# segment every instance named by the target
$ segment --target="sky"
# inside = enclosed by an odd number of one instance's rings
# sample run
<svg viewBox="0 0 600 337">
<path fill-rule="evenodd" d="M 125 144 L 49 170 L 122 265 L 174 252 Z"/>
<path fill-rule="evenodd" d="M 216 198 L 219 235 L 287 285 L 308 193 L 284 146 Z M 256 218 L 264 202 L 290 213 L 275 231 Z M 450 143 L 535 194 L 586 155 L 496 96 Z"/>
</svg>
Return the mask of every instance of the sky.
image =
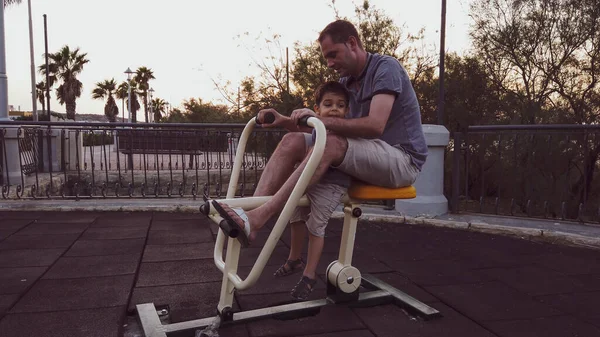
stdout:
<svg viewBox="0 0 600 337">
<path fill-rule="evenodd" d="M 233 87 L 244 77 L 259 74 L 254 62 L 268 56 L 263 39 L 276 33 L 280 35 L 281 54 L 285 56 L 287 46 L 292 60 L 294 42 L 311 43 L 328 23 L 335 19 L 330 0 L 220 0 L 216 1 L 196 0 L 171 0 L 167 2 L 140 0 L 115 0 L 93 1 L 71 0 L 31 0 L 33 25 L 34 55 L 36 68 L 45 62 L 43 55 L 45 51 L 43 14 L 47 14 L 48 50 L 52 53 L 67 45 L 85 52 L 89 61 L 79 78 L 83 85 L 83 94 L 77 101 L 77 113 L 103 114 L 104 101 L 91 99 L 91 93 L 97 82 L 113 78 L 119 83 L 128 78 L 124 72 L 129 66 L 133 71 L 142 65 L 151 68 L 156 78 L 150 82 L 155 97 L 160 97 L 175 107 L 181 107 L 184 100 L 194 98 L 221 103 L 223 98 L 212 81 L 220 83 L 231 82 Z M 5 9 L 5 33 L 9 104 L 20 110 L 31 110 L 31 70 L 27 0 L 18 5 Z M 439 51 L 441 11 L 441 0 L 398 1 L 370 0 L 371 5 L 382 10 L 400 26 L 413 33 L 425 27 L 426 44 Z M 468 13 L 471 0 L 448 0 L 447 5 L 446 34 L 446 50 L 462 53 L 470 47 L 468 33 L 470 21 Z M 354 5 L 362 0 L 336 0 L 336 6 L 341 16 L 354 17 Z M 66 108 L 52 98 L 51 110 L 64 113 Z M 36 72 L 36 83 L 44 78 Z"/>
</svg>

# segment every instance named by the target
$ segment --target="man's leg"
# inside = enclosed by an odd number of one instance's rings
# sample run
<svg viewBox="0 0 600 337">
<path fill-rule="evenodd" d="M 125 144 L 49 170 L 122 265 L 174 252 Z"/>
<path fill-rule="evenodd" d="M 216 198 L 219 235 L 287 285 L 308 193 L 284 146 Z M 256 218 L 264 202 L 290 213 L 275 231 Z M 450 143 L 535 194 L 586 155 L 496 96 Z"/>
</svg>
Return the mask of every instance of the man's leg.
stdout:
<svg viewBox="0 0 600 337">
<path fill-rule="evenodd" d="M 249 239 L 251 242 L 255 237 L 257 232 L 273 215 L 282 210 L 290 195 L 298 181 L 300 176 L 303 172 L 312 151 L 310 151 L 281 187 L 266 203 L 255 209 L 245 212 L 248 218 L 250 224 L 251 232 Z M 335 135 L 327 135 L 326 147 L 320 162 L 313 175 L 307 187 L 312 185 L 320 179 L 330 166 L 335 165 L 339 165 L 343 160 L 348 147 L 348 143 L 346 139 Z M 226 204 L 220 204 L 236 222 L 243 227 L 243 220 L 232 210 Z"/>
<path fill-rule="evenodd" d="M 276 193 L 284 183 L 288 179 L 296 164 L 303 160 L 306 149 L 305 138 L 304 133 L 294 132 L 285 134 L 267 163 L 262 173 L 253 196 L 270 196 Z"/>
<path fill-rule="evenodd" d="M 348 149 L 345 157 L 342 163 L 335 168 L 357 179 L 373 185 L 391 188 L 396 188 L 412 185 L 420 172 L 412 163 L 409 155 L 401 149 L 393 147 L 385 142 L 378 139 L 357 139 L 348 139 Z"/>
</svg>

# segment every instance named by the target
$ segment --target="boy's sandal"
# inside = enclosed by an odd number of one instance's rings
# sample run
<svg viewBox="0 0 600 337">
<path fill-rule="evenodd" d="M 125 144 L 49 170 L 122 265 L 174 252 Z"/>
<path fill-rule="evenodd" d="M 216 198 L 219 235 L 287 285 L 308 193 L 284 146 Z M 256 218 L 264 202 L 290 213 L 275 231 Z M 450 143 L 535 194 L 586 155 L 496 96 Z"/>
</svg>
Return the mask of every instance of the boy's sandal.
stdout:
<svg viewBox="0 0 600 337">
<path fill-rule="evenodd" d="M 279 277 L 287 276 L 295 273 L 304 269 L 305 265 L 302 259 L 303 258 L 300 258 L 296 260 L 288 260 L 280 267 L 275 271 L 274 276 Z"/>
<path fill-rule="evenodd" d="M 290 295 L 297 300 L 306 300 L 313 290 L 316 284 L 317 280 L 315 279 L 311 279 L 305 276 L 304 275 L 292 290 Z"/>
</svg>

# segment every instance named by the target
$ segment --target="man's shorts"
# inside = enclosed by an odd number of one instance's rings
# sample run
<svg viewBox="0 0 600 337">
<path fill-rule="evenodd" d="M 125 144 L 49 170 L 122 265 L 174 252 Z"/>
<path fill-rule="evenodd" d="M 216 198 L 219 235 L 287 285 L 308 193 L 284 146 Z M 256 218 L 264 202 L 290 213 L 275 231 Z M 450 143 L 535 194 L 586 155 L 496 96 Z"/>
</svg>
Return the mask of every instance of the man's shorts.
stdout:
<svg viewBox="0 0 600 337">
<path fill-rule="evenodd" d="M 402 149 L 390 145 L 386 142 L 379 139 L 347 138 L 348 148 L 345 156 L 341 164 L 335 168 L 351 176 L 370 184 L 384 187 L 393 188 L 403 187 L 412 185 L 415 181 L 420 171 L 413 164 L 409 155 Z"/>
<path fill-rule="evenodd" d="M 324 237 L 327 224 L 336 208 L 341 202 L 342 198 L 348 189 L 336 184 L 318 183 L 311 186 L 309 186 L 305 194 L 310 202 L 310 206 L 306 207 L 297 207 L 292 215 L 290 219 L 290 223 L 298 222 L 300 221 L 305 222 L 308 229 L 311 234 L 318 237 Z"/>
</svg>

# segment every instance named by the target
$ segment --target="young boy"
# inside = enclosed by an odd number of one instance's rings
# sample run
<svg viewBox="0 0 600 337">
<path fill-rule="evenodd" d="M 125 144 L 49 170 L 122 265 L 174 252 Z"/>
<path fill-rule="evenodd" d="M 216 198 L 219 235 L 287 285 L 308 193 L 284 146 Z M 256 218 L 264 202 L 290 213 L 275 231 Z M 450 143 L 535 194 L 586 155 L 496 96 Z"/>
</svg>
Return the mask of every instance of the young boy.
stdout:
<svg viewBox="0 0 600 337">
<path fill-rule="evenodd" d="M 297 300 L 305 300 L 311 293 L 316 283 L 316 269 L 323 250 L 325 229 L 334 210 L 341 202 L 341 198 L 345 194 L 350 183 L 350 177 L 340 171 L 330 168 L 318 183 L 308 188 L 305 194 L 310 202 L 310 207 L 298 207 L 294 212 L 290 220 L 291 232 L 291 250 L 287 261 L 273 274 L 277 277 L 291 275 L 303 269 L 303 276 L 291 292 L 291 296 Z M 345 118 L 348 111 L 349 95 L 344 86 L 340 82 L 331 81 L 323 84 L 315 91 L 315 112 L 320 116 Z M 307 229 L 309 233 L 308 254 L 306 263 L 302 260 L 301 255 Z M 307 153 L 315 143 L 315 130 L 311 135 L 306 134 L 306 147 Z"/>
</svg>

